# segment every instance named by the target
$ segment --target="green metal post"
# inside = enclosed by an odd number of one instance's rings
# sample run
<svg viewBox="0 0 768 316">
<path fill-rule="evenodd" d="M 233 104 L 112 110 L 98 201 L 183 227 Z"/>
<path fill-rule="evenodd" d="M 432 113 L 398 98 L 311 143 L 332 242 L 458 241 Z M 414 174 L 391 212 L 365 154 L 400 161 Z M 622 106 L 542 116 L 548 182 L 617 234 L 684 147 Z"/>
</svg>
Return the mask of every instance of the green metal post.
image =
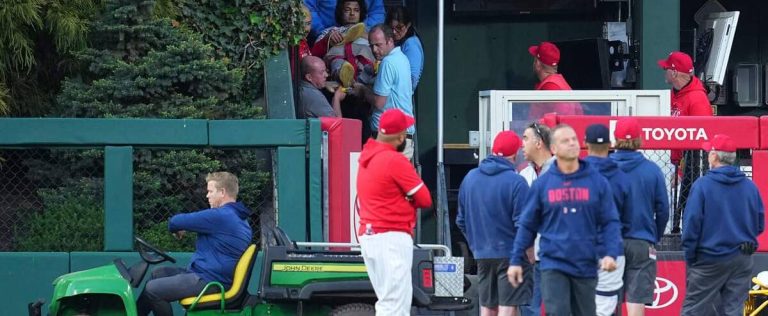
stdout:
<svg viewBox="0 0 768 316">
<path fill-rule="evenodd" d="M 129 146 L 121 147 L 105 146 L 104 195 L 105 222 L 104 227 L 104 251 L 132 251 L 133 241 L 133 147 Z"/>
<path fill-rule="evenodd" d="M 308 227 L 307 223 L 308 215 L 307 209 L 306 182 L 306 174 L 305 147 L 277 147 L 277 217 L 276 222 L 288 235 L 292 240 L 301 241 L 308 241 L 307 231 Z"/>
<path fill-rule="evenodd" d="M 278 55 L 268 58 L 265 63 L 265 82 L 266 92 L 265 94 L 267 106 L 267 117 L 271 119 L 296 119 L 294 104 L 292 83 L 290 71 L 290 64 L 287 50 L 282 50 Z"/>
<path fill-rule="evenodd" d="M 322 142 L 320 121 L 316 119 L 310 119 L 308 122 L 308 171 L 307 177 L 308 181 L 307 189 L 309 216 L 310 241 L 318 242 L 323 240 L 323 228 L 322 189 L 321 150 Z"/>
<path fill-rule="evenodd" d="M 639 0 L 635 5 L 637 16 L 637 23 L 634 23 L 638 41 L 639 41 L 640 64 L 639 89 L 664 89 L 670 87 L 664 81 L 664 74 L 657 64 L 657 60 L 666 58 L 671 51 L 679 50 L 680 36 L 680 0 Z"/>
</svg>

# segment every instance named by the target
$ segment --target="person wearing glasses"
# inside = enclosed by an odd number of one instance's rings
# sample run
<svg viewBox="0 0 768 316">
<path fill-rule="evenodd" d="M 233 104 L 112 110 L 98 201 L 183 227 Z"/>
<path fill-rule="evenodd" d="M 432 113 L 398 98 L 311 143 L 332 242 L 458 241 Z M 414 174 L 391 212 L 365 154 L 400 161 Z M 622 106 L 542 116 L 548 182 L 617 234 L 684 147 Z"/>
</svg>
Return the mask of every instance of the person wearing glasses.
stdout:
<svg viewBox="0 0 768 316">
<path fill-rule="evenodd" d="M 621 227 L 610 184 L 591 164 L 579 158 L 580 146 L 576 133 L 570 126 L 560 124 L 552 130 L 551 149 L 557 158 L 550 169 L 533 183 L 518 223 L 507 276 L 515 288 L 525 283 L 524 278 L 523 263 L 529 257 L 526 250 L 533 245 L 536 232 L 541 234 L 540 266 L 542 298 L 548 315 L 594 316 L 596 312 L 595 300 L 597 280 L 597 267 L 605 271 L 616 270 L 616 258 L 622 254 Z"/>
<path fill-rule="evenodd" d="M 533 66 L 534 73 L 539 81 L 535 86 L 535 90 L 572 90 L 571 86 L 567 82 L 563 75 L 557 72 L 560 59 L 560 52 L 558 48 L 555 44 L 548 42 L 543 42 L 538 45 L 530 46 L 528 50 L 529 54 L 534 57 Z M 561 115 L 583 115 L 583 110 L 581 104 L 577 102 L 547 102 L 532 104 L 529 113 L 529 119 L 540 119 L 545 114 L 554 112 Z"/>
<path fill-rule="evenodd" d="M 393 29 L 396 46 L 399 46 L 408 59 L 410 63 L 411 79 L 414 92 L 417 86 L 423 69 L 424 59 L 424 54 L 422 44 L 412 23 L 411 17 L 405 7 L 401 6 L 397 6 L 389 9 L 386 18 L 385 23 Z"/>
<path fill-rule="evenodd" d="M 550 148 L 550 128 L 544 125 L 535 121 L 528 125 L 523 134 L 522 145 L 523 158 L 528 162 L 528 166 L 520 171 L 520 175 L 525 179 L 530 187 L 536 179 L 547 171 L 555 160 Z M 530 304 L 523 309 L 523 315 L 540 316 L 540 311 L 541 301 L 539 259 L 538 253 L 539 247 L 539 237 L 537 236 L 533 248 L 528 250 L 528 255 L 535 259 L 533 273 L 533 291 Z"/>
</svg>

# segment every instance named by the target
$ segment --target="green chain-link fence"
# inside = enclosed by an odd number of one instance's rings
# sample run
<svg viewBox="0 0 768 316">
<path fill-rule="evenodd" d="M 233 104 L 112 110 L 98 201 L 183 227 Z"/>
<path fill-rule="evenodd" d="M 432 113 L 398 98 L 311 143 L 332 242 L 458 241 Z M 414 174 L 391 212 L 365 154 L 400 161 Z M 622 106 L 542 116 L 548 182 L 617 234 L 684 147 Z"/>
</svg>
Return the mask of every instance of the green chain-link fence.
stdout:
<svg viewBox="0 0 768 316">
<path fill-rule="evenodd" d="M 103 191 L 104 149 L 0 149 L 0 251 L 103 251 L 104 230 Z M 271 216 L 273 190 L 270 149 L 149 149 L 137 148 L 134 152 L 134 233 L 164 249 L 174 251 L 193 251 L 194 236 L 188 236 L 180 241 L 174 240 L 167 230 L 167 218 L 182 212 L 189 212 L 207 208 L 205 174 L 214 171 L 228 171 L 238 175 L 240 182 L 239 199 L 255 212 L 250 221 L 254 232 L 254 243 L 259 243 L 261 215 Z"/>
</svg>

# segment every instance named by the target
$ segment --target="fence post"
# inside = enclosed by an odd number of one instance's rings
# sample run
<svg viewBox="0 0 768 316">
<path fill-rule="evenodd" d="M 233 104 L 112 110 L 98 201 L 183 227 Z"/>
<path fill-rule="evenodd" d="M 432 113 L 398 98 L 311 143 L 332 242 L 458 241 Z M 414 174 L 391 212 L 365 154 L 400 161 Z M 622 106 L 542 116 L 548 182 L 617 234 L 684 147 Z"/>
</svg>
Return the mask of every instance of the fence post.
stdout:
<svg viewBox="0 0 768 316">
<path fill-rule="evenodd" d="M 277 187 L 276 224 L 285 231 L 292 240 L 301 241 L 307 241 L 308 220 L 306 188 L 306 158 L 305 147 L 277 147 Z"/>
<path fill-rule="evenodd" d="M 307 194 L 308 199 L 309 229 L 310 234 L 308 239 L 315 242 L 326 241 L 323 237 L 323 212 L 322 201 L 323 195 L 321 163 L 321 153 L 322 141 L 321 137 L 322 133 L 320 120 L 314 119 L 308 120 L 308 139 L 307 143 L 308 153 Z"/>
<path fill-rule="evenodd" d="M 296 117 L 294 104 L 293 91 L 288 52 L 286 49 L 280 51 L 277 55 L 269 57 L 265 62 L 264 70 L 265 76 L 265 95 L 267 107 L 267 117 L 270 119 L 295 119 Z"/>
<path fill-rule="evenodd" d="M 104 251 L 132 251 L 133 239 L 133 146 L 106 146 L 104 157 L 104 211 Z"/>
</svg>

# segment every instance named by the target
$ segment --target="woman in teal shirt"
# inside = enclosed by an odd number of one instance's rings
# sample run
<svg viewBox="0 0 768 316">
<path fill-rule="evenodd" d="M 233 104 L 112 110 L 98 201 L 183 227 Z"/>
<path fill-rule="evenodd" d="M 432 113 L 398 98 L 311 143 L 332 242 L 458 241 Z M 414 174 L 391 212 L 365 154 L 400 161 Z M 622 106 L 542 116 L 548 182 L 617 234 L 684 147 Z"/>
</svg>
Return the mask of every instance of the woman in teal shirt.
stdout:
<svg viewBox="0 0 768 316">
<path fill-rule="evenodd" d="M 423 69 L 424 59 L 424 55 L 421 42 L 417 35 L 410 16 L 407 10 L 402 5 L 388 10 L 385 23 L 393 29 L 396 46 L 400 46 L 402 51 L 408 59 L 410 64 L 412 87 L 415 92 Z"/>
</svg>

